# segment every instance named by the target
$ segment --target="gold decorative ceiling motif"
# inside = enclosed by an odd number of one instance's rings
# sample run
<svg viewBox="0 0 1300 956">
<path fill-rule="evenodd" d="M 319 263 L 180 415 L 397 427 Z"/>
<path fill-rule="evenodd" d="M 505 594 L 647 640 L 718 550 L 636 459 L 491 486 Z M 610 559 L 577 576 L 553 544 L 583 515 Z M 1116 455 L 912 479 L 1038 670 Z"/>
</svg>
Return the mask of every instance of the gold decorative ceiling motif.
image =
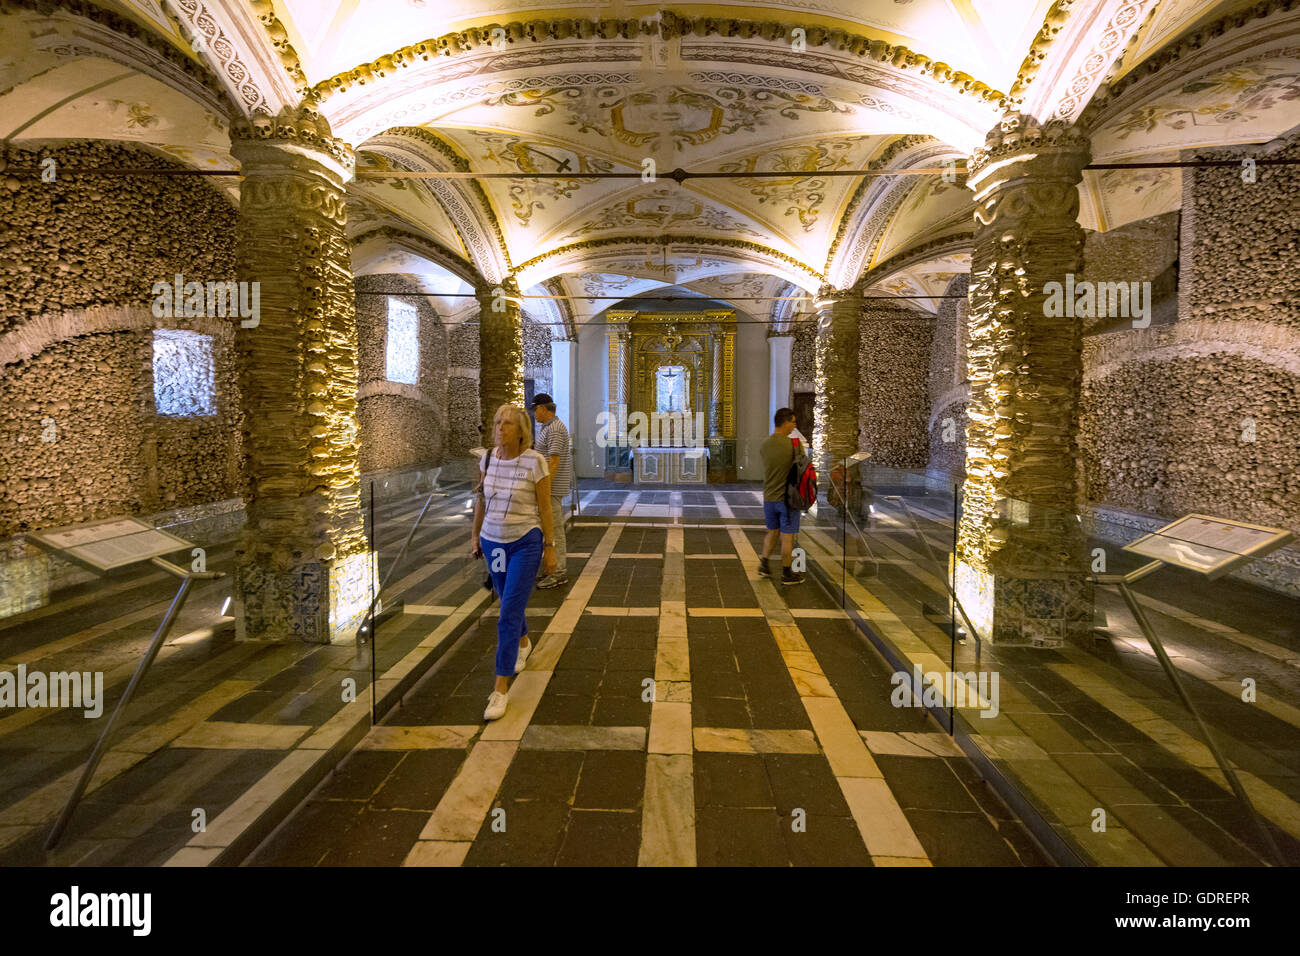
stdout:
<svg viewBox="0 0 1300 956">
<path fill-rule="evenodd" d="M 479 0 L 113 0 L 0 0 L 0 100 L 10 143 L 93 138 L 133 141 L 204 169 L 233 169 L 229 130 L 254 114 L 278 117 L 276 103 L 313 107 L 320 135 L 356 154 L 361 177 L 349 185 L 350 232 L 422 234 L 492 282 L 512 277 L 579 295 L 662 294 L 758 298 L 784 288 L 850 287 L 888 263 L 969 232 L 970 204 L 962 179 L 831 175 L 844 170 L 898 171 L 955 161 L 963 167 L 1010 109 L 1075 118 L 1088 130 L 1094 163 L 1176 155 L 1179 150 L 1265 141 L 1300 123 L 1300 10 L 1289 0 L 781 0 L 761 6 L 629 3 L 594 18 L 590 6 L 534 3 L 539 15 Z M 1088 172 L 1081 188 L 1081 223 L 1104 230 L 1178 207 L 1181 178 L 1176 170 Z M 930 291 L 952 273 L 918 262 L 891 282 Z M 377 179 L 382 172 L 520 173 L 500 179 Z M 673 180 L 674 168 L 731 174 L 730 178 Z M 238 179 L 220 183 L 235 199 Z M 583 302 L 588 315 L 609 300 Z"/>
</svg>

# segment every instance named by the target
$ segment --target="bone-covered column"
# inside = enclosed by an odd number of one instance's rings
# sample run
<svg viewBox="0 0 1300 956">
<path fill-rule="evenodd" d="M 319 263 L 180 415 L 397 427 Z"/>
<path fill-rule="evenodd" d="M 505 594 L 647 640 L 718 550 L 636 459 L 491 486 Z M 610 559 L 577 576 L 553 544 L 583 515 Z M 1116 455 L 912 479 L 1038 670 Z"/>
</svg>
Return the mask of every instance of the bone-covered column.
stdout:
<svg viewBox="0 0 1300 956">
<path fill-rule="evenodd" d="M 975 192 L 977 229 L 970 284 L 967 359 L 970 397 L 963 512 L 959 526 L 956 573 L 958 597 L 983 637 L 996 642 L 1059 646 L 1070 636 L 1086 636 L 1092 628 L 1092 586 L 1087 582 L 1084 537 L 1077 519 L 1077 431 L 1082 372 L 1080 319 L 1045 308 L 1048 282 L 1063 282 L 1081 269 L 1084 234 L 1077 221 L 1079 202 L 1076 186 L 1090 154 L 1087 136 L 1070 126 L 1041 128 L 1020 116 L 995 129 L 971 162 L 968 186 Z"/>
<path fill-rule="evenodd" d="M 523 333 L 520 292 L 514 280 L 507 278 L 497 285 L 481 287 L 478 292 L 480 307 L 479 341 L 480 347 L 480 395 L 484 447 L 489 447 L 494 440 L 493 422 L 496 411 L 503 404 L 524 405 L 524 366 Z"/>
<path fill-rule="evenodd" d="M 812 437 L 815 463 L 819 473 L 819 498 L 832 504 L 839 503 L 827 497 L 831 486 L 830 476 L 833 468 L 858 451 L 859 427 L 859 347 L 861 312 L 860 300 L 840 293 L 828 286 L 821 289 L 816 304 L 818 329 L 815 346 L 815 400 L 816 434 Z M 857 496 L 849 492 L 849 505 L 855 504 Z"/>
<path fill-rule="evenodd" d="M 330 136 L 328 124 L 314 113 L 284 111 L 277 117 L 260 116 L 232 123 L 232 150 L 243 174 L 237 244 L 238 279 L 259 291 L 260 315 L 243 321 L 236 334 L 242 406 L 247 492 L 247 522 L 236 551 L 235 587 L 237 631 L 241 639 L 325 642 L 350 636 L 368 605 L 372 564 L 361 517 L 357 417 L 357 339 L 349 243 L 345 231 L 344 183 L 352 160 L 350 148 Z"/>
</svg>

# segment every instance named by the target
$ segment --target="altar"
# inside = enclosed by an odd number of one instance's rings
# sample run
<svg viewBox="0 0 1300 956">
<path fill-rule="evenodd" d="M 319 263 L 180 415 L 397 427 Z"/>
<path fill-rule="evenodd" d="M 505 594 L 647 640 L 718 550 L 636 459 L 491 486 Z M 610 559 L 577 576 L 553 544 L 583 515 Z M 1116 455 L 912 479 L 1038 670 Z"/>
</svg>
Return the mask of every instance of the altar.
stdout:
<svg viewBox="0 0 1300 956">
<path fill-rule="evenodd" d="M 608 352 L 605 442 L 605 477 L 618 481 L 634 480 L 638 483 L 695 484 L 736 481 L 735 360 L 736 312 L 729 309 L 674 312 L 645 312 L 610 309 L 606 314 Z"/>
<path fill-rule="evenodd" d="M 708 449 L 700 447 L 640 447 L 631 449 L 635 483 L 692 484 L 706 484 Z"/>
</svg>

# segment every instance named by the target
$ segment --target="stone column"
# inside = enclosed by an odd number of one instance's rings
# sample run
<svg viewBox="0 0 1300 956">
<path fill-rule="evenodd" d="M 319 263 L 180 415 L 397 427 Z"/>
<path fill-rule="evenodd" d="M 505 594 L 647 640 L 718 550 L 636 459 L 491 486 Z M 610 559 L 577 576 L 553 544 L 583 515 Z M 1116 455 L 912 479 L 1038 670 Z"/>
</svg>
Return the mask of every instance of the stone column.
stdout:
<svg viewBox="0 0 1300 956">
<path fill-rule="evenodd" d="M 351 636 L 368 606 L 373 563 L 364 533 L 360 507 L 356 404 L 357 386 L 357 337 L 349 242 L 345 232 L 344 184 L 351 161 L 351 149 L 330 137 L 328 123 L 313 113 L 284 111 L 276 118 L 261 116 L 231 124 L 232 153 L 241 165 L 243 178 L 237 244 L 238 279 L 259 292 L 260 315 L 242 320 L 236 334 L 248 483 L 247 522 L 236 551 L 237 631 L 240 639 L 326 642 Z"/>
<path fill-rule="evenodd" d="M 477 297 L 479 301 L 480 393 L 484 447 L 489 447 L 494 439 L 493 422 L 496 411 L 503 404 L 524 405 L 524 365 L 523 332 L 520 291 L 514 280 L 507 278 L 495 286 L 480 286 Z"/>
<path fill-rule="evenodd" d="M 823 502 L 838 504 L 838 495 L 833 499 L 829 497 L 831 469 L 858 450 L 859 414 L 859 392 L 858 377 L 861 306 L 857 298 L 846 298 L 827 285 L 820 290 L 816 303 L 818 330 L 815 346 L 815 409 L 817 424 L 816 434 L 811 437 L 819 479 L 819 497 Z M 856 500 L 851 487 L 847 498 L 852 505 Z"/>
<path fill-rule="evenodd" d="M 1076 186 L 1090 154 L 1087 137 L 1072 127 L 1041 128 L 1018 116 L 993 131 L 972 161 L 968 184 L 975 193 L 977 229 L 970 284 L 967 359 L 970 394 L 965 483 L 957 552 L 957 593 L 981 635 L 996 642 L 1059 646 L 1071 635 L 1086 636 L 1092 628 L 1092 588 L 1088 582 L 1085 544 L 1077 515 L 1077 428 L 1082 373 L 1080 320 L 1045 309 L 1046 285 L 1081 271 L 1084 234 L 1077 222 L 1079 202 Z"/>
<path fill-rule="evenodd" d="M 776 413 L 782 407 L 789 407 L 792 400 L 791 378 L 793 337 L 792 333 L 770 333 L 767 340 L 769 347 L 769 413 L 767 424 L 770 429 Z"/>
</svg>

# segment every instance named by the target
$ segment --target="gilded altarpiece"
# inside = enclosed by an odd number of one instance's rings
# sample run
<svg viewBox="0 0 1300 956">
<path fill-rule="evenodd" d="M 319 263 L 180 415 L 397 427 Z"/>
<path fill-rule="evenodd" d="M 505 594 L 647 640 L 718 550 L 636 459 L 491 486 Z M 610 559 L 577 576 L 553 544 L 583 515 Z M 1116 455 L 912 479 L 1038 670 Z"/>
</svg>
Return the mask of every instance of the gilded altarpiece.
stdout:
<svg viewBox="0 0 1300 956">
<path fill-rule="evenodd" d="M 708 482 L 731 482 L 737 480 L 734 369 L 736 314 L 731 309 L 694 312 L 650 312 L 612 310 L 606 314 L 608 351 L 607 436 L 605 451 L 605 477 L 625 481 L 632 473 L 635 447 L 708 448 Z"/>
</svg>

